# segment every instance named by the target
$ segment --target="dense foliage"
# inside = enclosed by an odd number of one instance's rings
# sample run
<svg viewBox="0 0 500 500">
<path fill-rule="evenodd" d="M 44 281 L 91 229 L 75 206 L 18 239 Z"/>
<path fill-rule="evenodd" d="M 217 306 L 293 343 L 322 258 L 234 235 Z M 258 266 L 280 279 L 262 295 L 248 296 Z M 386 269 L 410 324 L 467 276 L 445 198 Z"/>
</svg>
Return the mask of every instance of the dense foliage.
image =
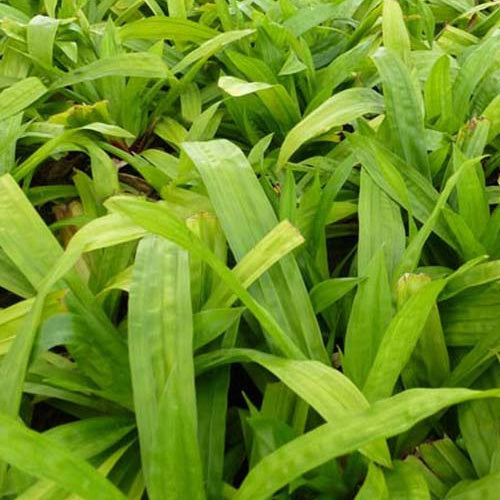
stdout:
<svg viewBox="0 0 500 500">
<path fill-rule="evenodd" d="M 359 500 L 496 499 L 500 490 L 500 261 L 500 42 L 498 1 L 454 0 L 13 0 L 0 2 L 0 495 L 1 499 L 174 500 L 355 499 Z"/>
</svg>

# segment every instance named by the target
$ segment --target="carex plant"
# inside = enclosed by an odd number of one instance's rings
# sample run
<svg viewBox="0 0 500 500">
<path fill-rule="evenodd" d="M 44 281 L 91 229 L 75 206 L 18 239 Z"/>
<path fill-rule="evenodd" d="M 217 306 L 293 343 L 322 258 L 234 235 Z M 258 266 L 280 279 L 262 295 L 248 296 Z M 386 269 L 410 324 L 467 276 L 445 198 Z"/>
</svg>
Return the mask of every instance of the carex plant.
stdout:
<svg viewBox="0 0 500 500">
<path fill-rule="evenodd" d="M 494 499 L 500 487 L 500 189 L 498 184 L 500 113 L 500 11 L 497 1 L 447 0 L 241 1 L 149 0 L 10 0 L 0 4 L 0 498 L 29 500 L 308 499 Z"/>
</svg>

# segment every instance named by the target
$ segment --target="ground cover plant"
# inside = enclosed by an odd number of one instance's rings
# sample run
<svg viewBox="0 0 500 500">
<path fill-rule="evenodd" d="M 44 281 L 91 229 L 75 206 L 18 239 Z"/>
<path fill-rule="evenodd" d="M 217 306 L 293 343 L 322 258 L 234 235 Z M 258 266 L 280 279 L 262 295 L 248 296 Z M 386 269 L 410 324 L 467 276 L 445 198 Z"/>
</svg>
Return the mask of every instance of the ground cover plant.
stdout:
<svg viewBox="0 0 500 500">
<path fill-rule="evenodd" d="M 500 42 L 498 2 L 466 0 L 144 0 L 10 0 L 0 4 L 0 498 L 30 500 L 309 499 L 482 500 L 498 498 L 500 487 L 500 204 Z"/>
</svg>

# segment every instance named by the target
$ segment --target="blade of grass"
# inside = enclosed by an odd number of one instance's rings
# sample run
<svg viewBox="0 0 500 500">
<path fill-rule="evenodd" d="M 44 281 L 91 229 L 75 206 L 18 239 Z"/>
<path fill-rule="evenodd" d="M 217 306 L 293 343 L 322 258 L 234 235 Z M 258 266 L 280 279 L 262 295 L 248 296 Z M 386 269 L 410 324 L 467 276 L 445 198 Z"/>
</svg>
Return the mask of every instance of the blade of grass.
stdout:
<svg viewBox="0 0 500 500">
<path fill-rule="evenodd" d="M 426 482 L 419 469 L 409 462 L 395 461 L 393 470 L 385 472 L 386 481 L 388 492 L 388 498 L 396 500 L 431 500 L 430 493 Z"/>
<path fill-rule="evenodd" d="M 383 472 L 373 461 L 368 466 L 368 472 L 366 478 L 357 495 L 356 494 L 355 500 L 370 500 L 374 499 L 381 500 L 388 500 L 388 491 Z"/>
<path fill-rule="evenodd" d="M 199 171 L 201 175 L 226 237 L 238 262 L 279 222 L 249 163 L 241 151 L 229 141 L 212 141 L 204 143 L 198 142 L 184 143 L 183 147 Z M 322 342 L 321 335 L 301 274 L 293 256 L 288 255 L 283 258 L 255 283 L 251 291 L 262 304 L 266 305 L 282 327 L 293 340 L 308 356 L 327 362 L 327 356 Z M 234 186 L 231 190 L 226 189 L 228 185 Z"/>
<path fill-rule="evenodd" d="M 380 248 L 383 248 L 388 276 L 391 280 L 405 250 L 406 238 L 405 231 L 399 207 L 372 179 L 367 172 L 363 169 L 361 173 L 358 212 L 359 227 L 357 263 L 358 267 L 358 274 L 362 276 L 365 274 L 367 267 Z"/>
<path fill-rule="evenodd" d="M 413 239 L 404 252 L 399 263 L 395 273 L 396 278 L 400 277 L 406 272 L 412 272 L 418 265 L 425 243 L 432 232 L 437 222 L 442 211 L 446 206 L 446 202 L 463 174 L 477 162 L 477 158 L 463 162 L 459 169 L 448 179 L 442 191 L 439 196 L 433 209 L 427 220 Z"/>
<path fill-rule="evenodd" d="M 401 6 L 396 0 L 383 1 L 382 22 L 382 30 L 384 46 L 398 54 L 402 61 L 409 66 L 411 49 L 410 40 L 406 27 Z"/>
<path fill-rule="evenodd" d="M 379 48 L 373 57 L 375 63 L 382 79 L 389 126 L 393 145 L 398 153 L 414 168 L 423 174 L 426 178 L 430 178 L 430 169 L 426 150 L 422 109 L 422 97 L 417 93 L 409 71 L 399 56 L 390 49 Z"/>
<path fill-rule="evenodd" d="M 122 76 L 160 79 L 164 79 L 169 77 L 171 73 L 162 58 L 155 54 L 148 52 L 138 53 L 121 54 L 114 56 L 97 60 L 85 66 L 80 67 L 70 72 L 58 79 L 51 85 L 51 89 L 54 90 L 74 85 L 78 83 L 95 80 L 101 78 L 112 76 Z"/>
<path fill-rule="evenodd" d="M 344 345 L 343 370 L 360 389 L 364 385 L 374 361 L 385 331 L 391 320 L 392 314 L 392 301 L 383 250 L 381 248 L 369 263 L 363 275 L 364 281 L 359 284 L 352 306 L 347 327 Z"/>
<path fill-rule="evenodd" d="M 352 290 L 360 283 L 363 281 L 363 278 L 333 278 L 321 282 L 313 287 L 310 293 L 311 300 L 315 312 L 318 313 L 335 303 Z"/>
<path fill-rule="evenodd" d="M 340 372 L 317 361 L 306 360 L 302 361 L 279 358 L 262 352 L 248 349 L 224 349 L 196 357 L 196 372 L 200 373 L 227 363 L 240 362 L 256 362 L 271 372 L 306 402 L 312 406 L 326 421 L 335 421 L 347 412 L 353 412 L 368 408 L 368 403 L 357 387 L 346 377 Z M 390 465 L 390 458 L 386 445 L 382 441 L 378 441 L 362 447 L 361 451 L 372 459 L 386 466 Z"/>
<path fill-rule="evenodd" d="M 0 457 L 21 470 L 41 479 L 49 479 L 58 483 L 65 489 L 87 499 L 118 500 L 125 500 L 126 496 L 87 462 L 67 450 L 67 448 L 55 443 L 47 437 L 28 429 L 23 425 L 10 417 L 0 413 Z"/>
<path fill-rule="evenodd" d="M 248 252 L 241 259 L 232 270 L 233 273 L 245 288 L 249 287 L 261 276 L 283 257 L 302 244 L 304 240 L 298 230 L 287 221 L 282 221 L 268 233 Z M 227 307 L 231 306 L 237 298 L 224 282 L 219 282 L 204 306 L 204 309 Z"/>
<path fill-rule="evenodd" d="M 0 122 L 21 112 L 40 98 L 47 92 L 47 89 L 43 83 L 36 77 L 28 77 L 14 84 L 0 93 Z"/>
<path fill-rule="evenodd" d="M 222 496 L 223 485 L 226 439 L 226 423 L 228 407 L 228 393 L 230 381 L 230 366 L 218 368 L 197 378 L 197 383 L 198 431 L 199 445 L 202 458 L 208 500 L 218 500 Z M 232 348 L 236 342 L 239 328 L 239 319 L 231 327 L 222 340 L 221 344 L 223 348 Z"/>
<path fill-rule="evenodd" d="M 371 90 L 362 88 L 356 88 L 340 92 L 326 101 L 299 122 L 286 136 L 281 147 L 278 159 L 278 168 L 282 168 L 294 153 L 307 141 L 325 133 L 334 127 L 350 122 L 366 114 L 378 114 L 384 111 L 383 101 L 380 95 Z"/>
<path fill-rule="evenodd" d="M 159 500 L 170 494 L 177 498 L 204 499 L 201 464 L 196 435 L 196 410 L 192 348 L 192 337 L 193 333 L 189 276 L 188 253 L 172 243 L 156 236 L 147 236 L 139 243 L 129 296 L 129 350 L 136 414 L 138 421 L 142 457 L 148 493 L 151 498 Z"/>
<path fill-rule="evenodd" d="M 213 55 L 229 44 L 253 34 L 256 30 L 250 29 L 234 31 L 226 32 L 218 35 L 205 42 L 196 49 L 192 51 L 171 69 L 174 74 L 182 71 L 192 64 L 202 59 L 205 59 Z"/>
<path fill-rule="evenodd" d="M 474 399 L 493 397 L 500 397 L 500 391 L 494 390 L 481 392 L 464 389 L 413 389 L 376 403 L 370 409 L 338 419 L 335 423 L 328 423 L 292 441 L 266 457 L 251 470 L 234 496 L 234 500 L 250 500 L 259 496 L 263 497 L 272 495 L 276 491 L 290 482 L 301 474 L 318 466 L 327 461 L 350 452 L 361 445 L 378 438 L 394 436 L 408 429 L 421 420 L 451 405 Z"/>
<path fill-rule="evenodd" d="M 385 332 L 363 388 L 363 392 L 369 401 L 374 401 L 391 395 L 397 380 L 402 370 L 407 363 L 418 341 L 430 313 L 436 302 L 437 297 L 446 284 L 445 280 L 441 279 L 429 283 L 425 285 L 411 297 L 407 301 L 393 319 Z"/>
<path fill-rule="evenodd" d="M 182 221 L 173 216 L 168 209 L 158 204 L 151 203 L 131 197 L 119 196 L 106 200 L 106 206 L 111 210 L 123 214 L 140 226 L 155 234 L 160 235 L 178 244 L 206 262 L 231 290 L 247 307 L 258 320 L 280 350 L 288 356 L 300 359 L 304 357 L 303 353 L 278 324 L 272 315 L 250 295 L 233 273 L 188 229 Z"/>
<path fill-rule="evenodd" d="M 471 51 L 461 66 L 454 82 L 453 89 L 453 108 L 455 112 L 453 123 L 455 131 L 461 125 L 468 113 L 470 106 L 470 98 L 475 88 L 494 62 L 496 54 L 500 45 L 500 36 L 496 34 L 486 39 Z"/>
</svg>

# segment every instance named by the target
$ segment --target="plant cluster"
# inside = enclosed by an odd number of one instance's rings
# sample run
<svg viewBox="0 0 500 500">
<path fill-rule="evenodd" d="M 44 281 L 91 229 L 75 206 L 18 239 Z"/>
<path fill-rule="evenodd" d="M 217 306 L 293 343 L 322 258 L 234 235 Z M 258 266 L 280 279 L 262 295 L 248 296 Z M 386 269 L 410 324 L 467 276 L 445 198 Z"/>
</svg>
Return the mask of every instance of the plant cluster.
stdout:
<svg viewBox="0 0 500 500">
<path fill-rule="evenodd" d="M 0 495 L 5 500 L 263 500 L 267 499 L 452 500 L 497 499 L 500 489 L 500 212 L 500 10 L 496 0 L 8 0 L 0 3 Z"/>
</svg>

